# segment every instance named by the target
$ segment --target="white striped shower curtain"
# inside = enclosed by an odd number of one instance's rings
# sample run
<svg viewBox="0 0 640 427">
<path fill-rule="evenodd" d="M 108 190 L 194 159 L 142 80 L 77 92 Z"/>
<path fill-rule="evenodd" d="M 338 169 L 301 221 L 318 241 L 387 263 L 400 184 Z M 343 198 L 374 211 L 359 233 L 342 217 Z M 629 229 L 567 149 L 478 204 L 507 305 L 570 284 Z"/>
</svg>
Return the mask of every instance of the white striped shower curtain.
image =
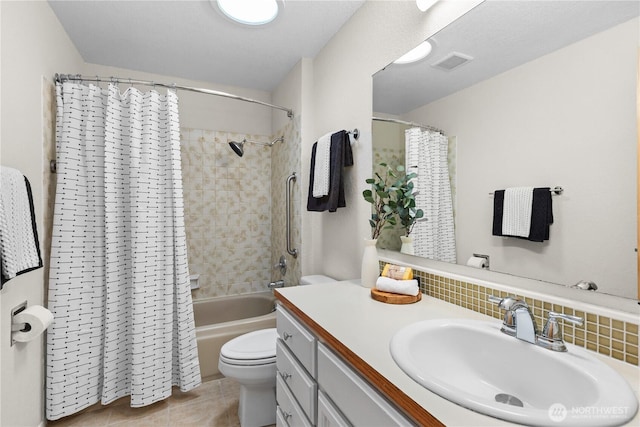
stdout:
<svg viewBox="0 0 640 427">
<path fill-rule="evenodd" d="M 182 191 L 178 104 L 175 92 L 162 95 L 155 91 L 142 92 L 132 87 L 121 93 L 113 83 L 106 90 L 93 85 L 66 82 L 57 86 L 57 121 L 56 132 L 57 184 L 51 253 L 48 307 L 56 317 L 47 334 L 46 387 L 46 415 L 50 421 L 72 414 L 97 402 L 106 404 L 126 395 L 131 396 L 131 407 L 145 406 L 170 396 L 174 384 L 185 392 L 201 384 L 188 274 Z"/>
<path fill-rule="evenodd" d="M 451 187 L 447 163 L 448 143 L 447 137 L 441 133 L 422 129 L 416 127 L 405 130 L 406 162 L 409 172 L 414 172 L 419 175 L 413 180 L 416 193 L 416 207 L 423 210 L 426 220 L 417 222 L 412 232 L 415 255 L 435 260 L 456 263 L 456 248 Z"/>
</svg>

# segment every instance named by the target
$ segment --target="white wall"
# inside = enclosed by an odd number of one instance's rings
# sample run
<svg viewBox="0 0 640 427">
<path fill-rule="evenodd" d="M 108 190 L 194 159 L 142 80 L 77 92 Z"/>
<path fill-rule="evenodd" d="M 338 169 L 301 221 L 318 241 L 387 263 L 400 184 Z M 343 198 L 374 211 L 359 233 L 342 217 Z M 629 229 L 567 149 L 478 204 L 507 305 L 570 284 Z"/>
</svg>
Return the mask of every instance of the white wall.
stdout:
<svg viewBox="0 0 640 427">
<path fill-rule="evenodd" d="M 457 177 L 458 181 L 456 230 L 459 260 L 466 260 L 473 252 L 490 254 L 492 270 L 571 285 L 583 279 L 596 281 L 600 291 L 634 298 L 636 294 L 636 177 L 637 170 L 636 93 L 638 30 L 640 21 L 635 19 L 514 69 L 407 114 L 405 119 L 434 125 L 458 137 Z M 492 198 L 487 194 L 495 189 L 516 186 L 550 186 L 561 185 L 565 190 L 562 196 L 553 198 L 555 219 L 548 242 L 538 243 L 491 237 Z"/>
<path fill-rule="evenodd" d="M 405 52 L 436 32 L 481 1 L 438 2 L 428 13 L 421 13 L 413 1 L 367 1 L 321 51 L 313 60 L 313 112 L 312 139 L 303 139 L 302 164 L 308 163 L 312 144 L 319 136 L 334 130 L 358 128 L 361 132 L 360 140 L 353 146 L 354 166 L 347 169 L 345 187 L 347 206 L 334 213 L 305 212 L 302 218 L 303 228 L 311 232 L 304 237 L 314 248 L 311 252 L 315 258 L 303 264 L 303 274 L 323 273 L 339 279 L 356 278 L 360 276 L 361 259 L 364 246 L 363 239 L 371 237 L 368 223 L 370 205 L 363 200 L 361 193 L 366 187 L 365 179 L 371 176 L 372 160 L 371 123 L 372 109 L 372 75 Z"/>
<path fill-rule="evenodd" d="M 53 78 L 54 73 L 64 69 L 77 70 L 84 63 L 46 2 L 0 2 L 1 28 L 1 103 L 3 107 L 1 113 L 0 164 L 20 169 L 29 178 L 32 188 L 41 245 L 43 240 L 43 163 L 42 76 Z M 0 426 L 36 426 L 44 422 L 43 405 L 44 355 L 42 339 L 10 347 L 10 309 L 25 300 L 30 304 L 43 304 L 44 282 L 42 269 L 24 274 L 8 282 L 0 293 Z"/>
</svg>

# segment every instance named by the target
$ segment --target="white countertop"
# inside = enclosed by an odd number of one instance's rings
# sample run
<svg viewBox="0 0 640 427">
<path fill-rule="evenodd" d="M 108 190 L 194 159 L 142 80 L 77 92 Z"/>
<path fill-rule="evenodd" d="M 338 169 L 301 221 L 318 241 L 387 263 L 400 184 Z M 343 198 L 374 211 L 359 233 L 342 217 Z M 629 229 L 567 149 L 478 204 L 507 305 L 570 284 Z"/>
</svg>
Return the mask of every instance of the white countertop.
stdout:
<svg viewBox="0 0 640 427">
<path fill-rule="evenodd" d="M 464 318 L 495 322 L 499 326 L 500 321 L 473 311 L 424 295 L 421 301 L 413 304 L 401 305 L 386 304 L 371 299 L 370 290 L 359 285 L 359 281 L 345 281 L 333 283 L 282 288 L 277 290 L 280 294 L 371 367 L 444 424 L 448 426 L 505 426 L 514 424 L 468 410 L 437 395 L 421 386 L 404 373 L 392 359 L 389 349 L 389 342 L 396 331 L 409 324 L 424 320 L 443 318 Z M 637 398 L 639 394 L 640 371 L 638 367 L 590 352 L 597 358 L 613 368 L 625 378 L 635 392 Z M 640 413 L 636 415 L 627 425 L 640 426 Z"/>
</svg>

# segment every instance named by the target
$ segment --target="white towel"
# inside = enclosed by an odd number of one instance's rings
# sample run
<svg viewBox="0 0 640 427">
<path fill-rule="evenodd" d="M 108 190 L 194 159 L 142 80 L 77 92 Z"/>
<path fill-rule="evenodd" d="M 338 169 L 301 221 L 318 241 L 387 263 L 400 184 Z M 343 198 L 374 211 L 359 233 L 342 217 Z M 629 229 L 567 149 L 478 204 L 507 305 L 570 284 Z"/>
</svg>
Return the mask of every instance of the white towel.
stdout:
<svg viewBox="0 0 640 427">
<path fill-rule="evenodd" d="M 19 274 L 42 266 L 35 227 L 35 219 L 32 213 L 32 200 L 28 188 L 28 184 L 21 171 L 3 166 L 0 170 L 0 256 L 2 264 L 2 283 L 15 277 Z"/>
<path fill-rule="evenodd" d="M 380 276 L 377 280 L 375 288 L 380 291 L 414 296 L 418 295 L 419 291 L 418 283 L 416 279 L 410 280 L 398 280 L 386 277 Z"/>
<path fill-rule="evenodd" d="M 533 192 L 533 187 L 515 187 L 505 189 L 503 209 L 502 232 L 503 235 L 523 237 L 528 237 L 530 233 L 532 212 Z"/>
<path fill-rule="evenodd" d="M 319 198 L 329 195 L 330 159 L 331 139 L 332 133 L 328 133 L 319 138 L 317 142 L 315 159 L 314 174 L 313 197 L 315 198 Z"/>
</svg>

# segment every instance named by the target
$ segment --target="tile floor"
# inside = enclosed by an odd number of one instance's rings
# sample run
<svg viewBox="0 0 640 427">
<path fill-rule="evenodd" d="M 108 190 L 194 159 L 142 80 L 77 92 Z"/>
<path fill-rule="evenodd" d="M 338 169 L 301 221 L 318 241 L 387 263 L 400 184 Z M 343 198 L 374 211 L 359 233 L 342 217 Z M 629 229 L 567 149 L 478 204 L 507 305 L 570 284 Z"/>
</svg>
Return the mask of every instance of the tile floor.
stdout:
<svg viewBox="0 0 640 427">
<path fill-rule="evenodd" d="M 204 427 L 240 427 L 237 414 L 238 406 L 239 386 L 237 382 L 226 378 L 222 378 L 204 382 L 195 390 L 184 393 L 175 388 L 172 396 L 164 401 L 142 408 L 130 408 L 128 398 L 123 398 L 107 406 L 96 405 L 80 413 L 46 424 L 50 427 L 95 427 L 99 426 L 120 427 L 183 427 L 191 426 Z"/>
</svg>

